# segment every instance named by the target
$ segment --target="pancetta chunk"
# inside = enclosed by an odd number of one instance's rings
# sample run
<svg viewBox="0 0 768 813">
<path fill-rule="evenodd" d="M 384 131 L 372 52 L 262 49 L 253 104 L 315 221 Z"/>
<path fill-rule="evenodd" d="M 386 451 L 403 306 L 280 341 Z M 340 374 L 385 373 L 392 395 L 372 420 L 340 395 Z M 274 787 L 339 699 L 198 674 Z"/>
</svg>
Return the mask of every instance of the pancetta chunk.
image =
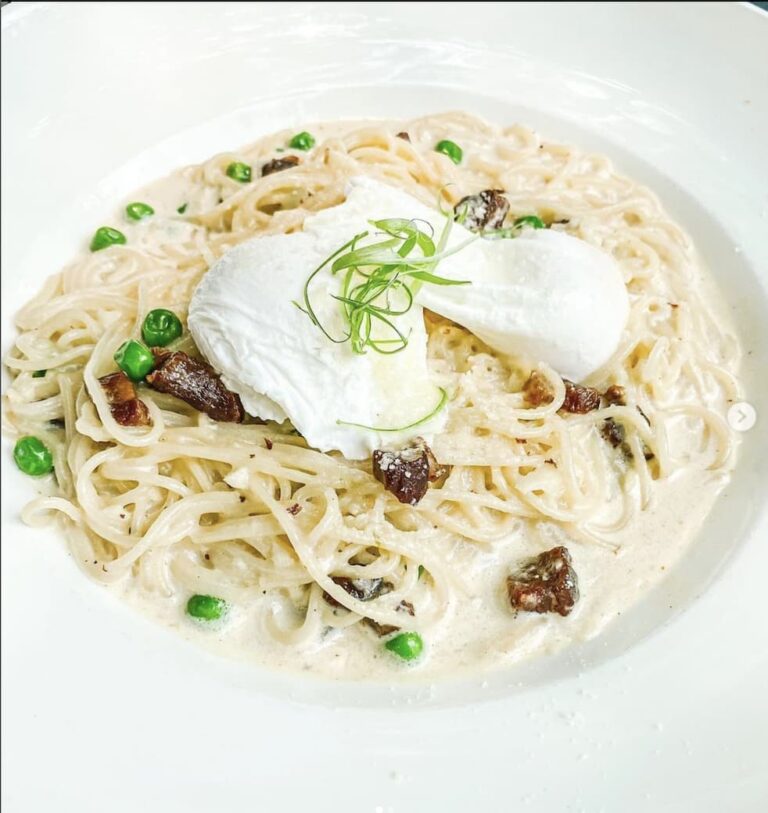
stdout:
<svg viewBox="0 0 768 813">
<path fill-rule="evenodd" d="M 429 482 L 434 482 L 444 473 L 444 469 L 438 464 L 431 450 L 423 439 L 417 437 L 410 445 L 400 451 L 384 450 L 374 450 L 372 457 L 373 474 L 401 503 L 415 505 L 426 495 Z"/>
<path fill-rule="evenodd" d="M 277 172 L 293 168 L 300 164 L 300 160 L 297 156 L 290 155 L 280 158 L 276 158 L 271 160 L 262 166 L 261 171 L 261 176 L 264 177 Z"/>
<path fill-rule="evenodd" d="M 192 358 L 182 351 L 169 352 L 161 348 L 151 348 L 156 360 L 155 370 L 146 377 L 146 381 L 156 390 L 179 398 L 210 417 L 214 420 L 228 422 L 242 422 L 245 413 L 238 395 L 228 390 L 210 365 Z"/>
<path fill-rule="evenodd" d="M 493 230 L 501 228 L 510 207 L 509 201 L 503 195 L 503 190 L 493 189 L 486 189 L 474 195 L 466 196 L 459 201 L 454 208 L 455 218 L 460 220 L 465 227 L 473 231 Z"/>
<path fill-rule="evenodd" d="M 109 403 L 112 416 L 116 422 L 122 426 L 144 426 L 150 423 L 149 412 L 145 403 L 138 398 L 134 384 L 122 370 L 99 378 L 99 381 Z"/>
<path fill-rule="evenodd" d="M 528 612 L 545 613 L 551 612 L 566 616 L 570 613 L 579 598 L 578 581 L 569 552 L 564 546 L 558 546 L 524 562 L 518 570 L 507 578 L 507 589 L 510 602 L 514 609 Z"/>
</svg>

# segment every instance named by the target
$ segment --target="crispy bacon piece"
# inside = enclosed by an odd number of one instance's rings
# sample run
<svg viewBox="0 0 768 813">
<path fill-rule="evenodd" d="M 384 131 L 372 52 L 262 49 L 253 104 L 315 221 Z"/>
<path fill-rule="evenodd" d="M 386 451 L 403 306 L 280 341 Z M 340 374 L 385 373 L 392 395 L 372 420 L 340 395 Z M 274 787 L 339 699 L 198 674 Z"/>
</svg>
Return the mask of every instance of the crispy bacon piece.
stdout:
<svg viewBox="0 0 768 813">
<path fill-rule="evenodd" d="M 381 624 L 367 617 L 363 619 L 363 623 L 370 627 L 379 637 L 383 637 L 400 630 L 399 626 L 387 624 Z"/>
<path fill-rule="evenodd" d="M 371 600 L 392 590 L 392 585 L 381 578 L 365 579 L 367 578 L 355 579 L 344 577 L 332 577 L 333 581 L 342 588 L 354 598 L 363 602 Z M 341 607 L 342 605 L 328 593 L 324 591 L 323 596 L 328 603 L 335 607 Z"/>
<path fill-rule="evenodd" d="M 123 426 L 140 426 L 149 425 L 150 421 L 148 409 L 145 403 L 137 398 L 136 390 L 133 383 L 124 372 L 120 371 L 101 377 L 99 380 L 110 407 L 111 414 L 116 422 Z"/>
<path fill-rule="evenodd" d="M 391 591 L 393 587 L 391 583 L 380 578 L 364 579 L 353 579 L 346 577 L 332 577 L 332 580 L 357 600 L 365 602 L 372 600 Z M 371 627 L 381 638 L 401 629 L 394 625 L 379 624 L 371 618 L 365 617 L 362 622 Z M 416 614 L 412 603 L 402 599 L 395 611 L 405 612 L 412 616 Z M 326 602 L 335 608 L 343 606 L 324 590 L 323 596 Z"/>
<path fill-rule="evenodd" d="M 372 467 L 375 478 L 402 503 L 416 505 L 426 493 L 429 483 L 438 479 L 446 471 L 438 463 L 431 450 L 422 438 L 415 438 L 407 447 L 399 451 L 383 450 L 374 450 L 372 457 Z"/>
<path fill-rule="evenodd" d="M 554 612 L 566 617 L 570 613 L 579 598 L 578 581 L 576 574 L 572 567 L 572 559 L 566 547 L 558 546 L 524 562 L 520 569 L 507 579 L 507 590 L 511 605 L 516 610 L 540 613 Z"/>
<path fill-rule="evenodd" d="M 281 171 L 295 167 L 300 164 L 300 160 L 297 156 L 289 155 L 288 156 L 273 159 L 262 166 L 261 171 L 261 176 L 263 177 Z"/>
<path fill-rule="evenodd" d="M 603 394 L 607 406 L 615 405 L 624 406 L 627 404 L 625 387 L 615 384 L 608 387 Z"/>
<path fill-rule="evenodd" d="M 627 460 L 633 460 L 633 453 L 630 446 L 626 441 L 626 429 L 624 425 L 613 418 L 610 417 L 604 420 L 600 430 L 601 435 L 612 447 L 616 448 L 620 447 L 622 452 Z M 646 461 L 654 459 L 655 455 L 651 449 L 643 442 L 643 455 Z"/>
<path fill-rule="evenodd" d="M 459 201 L 454 208 L 456 219 L 464 214 L 463 224 L 466 228 L 475 231 L 491 230 L 501 228 L 510 207 L 508 200 L 503 196 L 503 190 L 493 189 L 486 189 L 474 195 L 466 196 Z"/>
<path fill-rule="evenodd" d="M 531 405 L 535 407 L 551 403 L 554 397 L 554 392 L 548 379 L 541 373 L 534 370 L 524 384 L 522 390 L 526 401 Z"/>
<path fill-rule="evenodd" d="M 218 374 L 208 364 L 194 359 L 180 351 L 170 352 L 162 348 L 151 348 L 156 360 L 156 369 L 145 378 L 155 390 L 175 396 L 208 415 L 216 421 L 242 422 L 245 413 L 238 395 L 228 390 L 221 381 Z"/>
<path fill-rule="evenodd" d="M 576 384 L 566 379 L 562 379 L 565 386 L 565 398 L 560 409 L 566 412 L 583 414 L 599 408 L 600 404 L 600 393 L 594 388 Z M 551 403 L 554 397 L 554 391 L 548 379 L 541 373 L 534 370 L 524 384 L 522 390 L 526 400 L 530 405 L 535 406 Z"/>
<path fill-rule="evenodd" d="M 566 412 L 582 414 L 598 409 L 600 405 L 600 393 L 595 389 L 587 386 L 579 385 L 564 379 L 565 389 L 565 397 L 561 409 Z"/>
<path fill-rule="evenodd" d="M 611 418 L 606 418 L 603 423 L 600 431 L 603 438 L 612 446 L 616 448 L 625 443 L 626 432 L 624 425 Z"/>
<path fill-rule="evenodd" d="M 137 397 L 135 387 L 133 383 L 122 370 L 99 378 L 99 382 L 104 390 L 109 405 L 123 403 Z"/>
<path fill-rule="evenodd" d="M 125 426 L 140 426 L 149 425 L 150 421 L 148 409 L 145 403 L 139 399 L 135 398 L 120 404 L 110 405 L 111 412 L 113 417 L 118 424 Z"/>
</svg>

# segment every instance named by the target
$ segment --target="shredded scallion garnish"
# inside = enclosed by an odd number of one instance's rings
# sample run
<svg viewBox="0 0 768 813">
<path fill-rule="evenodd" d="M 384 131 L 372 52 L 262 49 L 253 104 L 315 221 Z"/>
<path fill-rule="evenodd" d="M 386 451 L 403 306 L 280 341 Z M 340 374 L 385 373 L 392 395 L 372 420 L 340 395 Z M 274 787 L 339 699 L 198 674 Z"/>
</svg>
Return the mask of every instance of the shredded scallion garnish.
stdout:
<svg viewBox="0 0 768 813">
<path fill-rule="evenodd" d="M 400 427 L 390 428 L 369 426 L 358 423 L 339 420 L 335 421 L 339 425 L 348 426 L 378 432 L 399 432 L 411 429 L 426 423 L 434 417 L 445 407 L 449 400 L 447 390 L 441 387 L 439 387 L 440 398 L 436 406 L 425 416 L 409 424 Z"/>
<path fill-rule="evenodd" d="M 353 352 L 364 355 L 368 348 L 385 355 L 402 351 L 408 345 L 408 336 L 396 326 L 394 319 L 407 313 L 413 305 L 414 297 L 421 284 L 450 285 L 468 285 L 470 280 L 455 280 L 437 275 L 435 269 L 441 260 L 459 251 L 478 238 L 474 236 L 449 251 L 445 248 L 453 221 L 449 217 L 436 244 L 431 225 L 426 222 L 427 231 L 420 227 L 423 221 L 392 218 L 368 221 L 377 232 L 367 230 L 356 235 L 332 254 L 309 275 L 304 287 L 303 304 L 293 302 L 330 341 L 341 344 L 349 341 Z M 311 284 L 314 278 L 330 265 L 331 275 L 343 274 L 340 293 L 331 296 L 340 303 L 346 327 L 345 335 L 333 337 L 319 320 L 311 299 Z M 386 238 L 369 244 L 362 243 L 375 234 Z"/>
</svg>

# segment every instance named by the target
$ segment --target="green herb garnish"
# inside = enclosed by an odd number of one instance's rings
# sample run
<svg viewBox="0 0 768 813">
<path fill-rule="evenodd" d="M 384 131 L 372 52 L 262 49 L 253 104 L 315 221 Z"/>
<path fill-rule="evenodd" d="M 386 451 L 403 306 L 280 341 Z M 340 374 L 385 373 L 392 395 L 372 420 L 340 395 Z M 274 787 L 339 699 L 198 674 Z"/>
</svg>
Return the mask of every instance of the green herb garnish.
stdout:
<svg viewBox="0 0 768 813">
<path fill-rule="evenodd" d="M 440 398 L 437 404 L 428 414 L 409 424 L 399 427 L 376 427 L 340 420 L 336 421 L 337 425 L 349 426 L 377 432 L 400 432 L 414 428 L 427 422 L 439 413 L 446 405 L 449 399 L 447 391 L 443 388 L 439 386 Z"/>
<path fill-rule="evenodd" d="M 387 239 L 365 245 L 361 244 L 372 234 L 369 230 L 357 234 L 333 253 L 310 274 L 304 286 L 303 304 L 294 303 L 331 342 L 342 344 L 349 341 L 353 352 L 364 355 L 368 348 L 383 354 L 392 354 L 403 350 L 408 345 L 408 337 L 395 325 L 394 318 L 408 313 L 420 284 L 453 285 L 469 284 L 469 280 L 455 280 L 435 275 L 435 269 L 441 260 L 459 251 L 479 237 L 473 237 L 450 250 L 445 250 L 453 221 L 449 217 L 436 244 L 432 234 L 420 228 L 417 221 L 398 218 L 368 221 Z M 331 275 L 343 274 L 340 294 L 331 296 L 341 304 L 346 331 L 342 337 L 333 337 L 320 321 L 313 306 L 310 289 L 312 280 L 329 265 Z"/>
<path fill-rule="evenodd" d="M 548 228 L 542 219 L 534 215 L 528 215 L 519 217 L 515 220 L 512 226 L 493 230 L 484 231 L 482 234 L 483 239 L 514 238 L 519 236 L 523 229 L 527 227 L 535 229 L 544 229 Z M 458 217 L 456 222 L 462 222 Z"/>
<path fill-rule="evenodd" d="M 184 214 L 188 206 L 188 202 L 187 204 L 186 202 L 177 208 L 177 213 L 182 214 Z"/>
</svg>

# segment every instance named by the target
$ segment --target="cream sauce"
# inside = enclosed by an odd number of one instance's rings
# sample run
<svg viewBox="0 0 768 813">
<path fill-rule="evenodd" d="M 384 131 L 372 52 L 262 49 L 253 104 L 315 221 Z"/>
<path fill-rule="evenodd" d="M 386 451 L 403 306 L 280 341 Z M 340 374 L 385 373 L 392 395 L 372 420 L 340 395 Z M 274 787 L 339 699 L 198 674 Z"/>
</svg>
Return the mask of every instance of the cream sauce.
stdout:
<svg viewBox="0 0 768 813">
<path fill-rule="evenodd" d="M 361 624 L 328 633 L 320 642 L 293 647 L 274 641 L 265 628 L 265 613 L 276 600 L 270 594 L 232 609 L 225 620 L 212 627 L 186 617 L 183 606 L 149 599 L 130 582 L 112 588 L 137 609 L 172 628 L 196 644 L 227 657 L 294 671 L 308 671 L 337 680 L 387 680 L 412 677 L 425 680 L 501 669 L 528 658 L 552 654 L 569 645 L 594 638 L 659 584 L 687 551 L 729 476 L 705 472 L 685 471 L 655 485 L 652 505 L 612 538 L 618 549 L 566 539 L 579 580 L 580 598 L 569 617 L 552 614 L 513 613 L 506 597 L 506 576 L 522 558 L 542 551 L 541 532 L 555 544 L 565 541 L 554 525 L 538 530 L 523 520 L 517 533 L 484 549 L 457 539 L 450 549 L 437 548 L 428 539 L 424 545 L 461 574 L 465 591 L 458 591 L 448 614 L 429 630 L 425 654 L 416 665 L 405 664 L 376 644 L 381 639 Z M 408 627 L 418 630 L 418 622 Z"/>
</svg>

